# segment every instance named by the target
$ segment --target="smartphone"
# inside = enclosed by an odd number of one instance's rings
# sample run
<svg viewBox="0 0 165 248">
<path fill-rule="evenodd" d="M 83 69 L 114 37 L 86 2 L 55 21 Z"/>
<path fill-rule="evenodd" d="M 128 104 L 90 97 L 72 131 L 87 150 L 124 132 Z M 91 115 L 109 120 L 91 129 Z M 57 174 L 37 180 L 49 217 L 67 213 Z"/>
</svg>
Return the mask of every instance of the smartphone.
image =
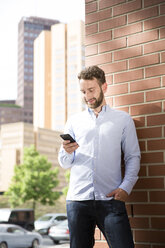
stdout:
<svg viewBox="0 0 165 248">
<path fill-rule="evenodd" d="M 71 143 L 76 142 L 72 137 L 70 134 L 61 134 L 60 137 L 64 140 L 70 140 Z"/>
</svg>

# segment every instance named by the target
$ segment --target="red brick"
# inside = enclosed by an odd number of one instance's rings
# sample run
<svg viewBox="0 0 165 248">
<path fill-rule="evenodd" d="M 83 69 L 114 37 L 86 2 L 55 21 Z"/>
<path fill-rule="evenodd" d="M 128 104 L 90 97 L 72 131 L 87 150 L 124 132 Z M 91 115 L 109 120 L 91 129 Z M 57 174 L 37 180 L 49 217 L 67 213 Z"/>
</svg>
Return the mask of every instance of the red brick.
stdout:
<svg viewBox="0 0 165 248">
<path fill-rule="evenodd" d="M 89 14 L 90 15 L 86 15 L 85 25 L 86 24 L 88 24 L 93 23 L 107 19 L 112 17 L 112 11 L 111 9 L 107 9 L 102 11 L 101 11 Z"/>
<path fill-rule="evenodd" d="M 128 93 L 128 84 L 122 84 L 118 85 L 112 85 L 108 86 L 107 91 L 105 95 L 107 96 L 111 96 L 121 94 Z"/>
<path fill-rule="evenodd" d="M 162 81 L 164 87 L 165 85 L 165 76 L 161 77 L 163 78 L 163 83 Z"/>
<path fill-rule="evenodd" d="M 142 177 L 147 176 L 146 167 L 145 165 L 142 165 L 140 166 L 139 177 Z"/>
<path fill-rule="evenodd" d="M 86 66 L 97 65 L 107 63 L 112 61 L 112 55 L 111 53 L 107 53 L 102 55 L 91 56 L 86 58 Z"/>
<path fill-rule="evenodd" d="M 98 24 L 96 23 L 97 24 L 92 24 L 85 27 L 86 35 L 86 36 L 92 34 L 99 32 L 98 31 Z"/>
<path fill-rule="evenodd" d="M 165 16 L 161 16 L 159 17 L 155 17 L 157 18 L 150 19 L 146 21 L 144 21 L 144 30 L 147 30 L 160 27 L 163 26 L 164 26 L 165 20 Z"/>
<path fill-rule="evenodd" d="M 116 107 L 116 109 L 127 112 L 128 114 L 129 112 L 129 107 Z"/>
<path fill-rule="evenodd" d="M 146 152 L 148 153 L 142 153 L 141 156 L 141 162 L 142 164 L 151 163 L 153 164 L 158 163 L 162 163 L 164 161 L 163 152 L 150 152 L 152 153 Z"/>
<path fill-rule="evenodd" d="M 145 141 L 139 141 L 140 151 L 142 152 L 146 151 L 146 146 Z"/>
<path fill-rule="evenodd" d="M 151 150 L 165 150 L 165 139 L 161 139 L 157 140 L 153 139 L 155 140 L 148 140 L 147 142 L 149 152 Z"/>
<path fill-rule="evenodd" d="M 137 134 L 139 139 L 154 138 L 162 137 L 162 128 L 160 127 L 153 127 L 151 128 L 147 128 L 137 129 Z"/>
<path fill-rule="evenodd" d="M 137 0 L 133 1 L 127 3 L 124 3 L 121 5 L 113 7 L 113 16 L 121 15 L 132 11 L 137 10 L 141 8 L 141 1 Z"/>
<path fill-rule="evenodd" d="M 139 229 L 143 228 L 141 229 L 149 228 L 149 219 L 147 218 L 134 217 L 129 219 L 131 227 L 134 228 L 139 228 L 137 229 L 141 228 Z"/>
<path fill-rule="evenodd" d="M 162 88 L 163 89 L 148 91 L 150 92 L 146 92 L 146 101 L 151 101 L 165 99 L 165 87 L 164 89 Z"/>
<path fill-rule="evenodd" d="M 134 24 L 122 27 L 117 28 L 113 30 L 114 32 L 114 38 L 118 38 L 124 36 L 134 34 L 142 31 L 142 23 L 138 23 Z"/>
<path fill-rule="evenodd" d="M 165 4 L 161 4 L 163 5 L 160 5 L 160 12 L 161 16 L 163 14 L 165 14 Z"/>
<path fill-rule="evenodd" d="M 160 36 L 161 40 L 163 38 L 165 38 L 165 28 L 160 28 Z"/>
<path fill-rule="evenodd" d="M 151 246 L 149 245 L 139 244 L 135 244 L 135 248 L 151 248 Z M 159 248 L 161 248 L 160 246 Z"/>
<path fill-rule="evenodd" d="M 141 55 L 142 55 L 142 47 L 140 46 L 136 46 L 138 47 L 135 47 L 123 49 L 119 51 L 115 51 L 114 54 L 114 60 L 118 60 L 125 59 L 138 56 Z"/>
<path fill-rule="evenodd" d="M 160 243 L 164 242 L 165 244 L 165 231 L 161 231 L 160 229 L 159 231 L 153 230 L 155 231 L 147 230 L 135 230 L 135 241 L 142 242 L 147 242 L 152 243 L 152 242 L 156 243 Z"/>
<path fill-rule="evenodd" d="M 106 73 L 111 73 L 125 70 L 127 69 L 127 65 L 126 61 L 123 61 L 119 62 L 108 64 L 101 66 L 101 67 L 105 72 Z"/>
<path fill-rule="evenodd" d="M 150 191 L 149 195 L 150 193 L 150 201 L 153 202 L 165 202 L 165 191 Z"/>
<path fill-rule="evenodd" d="M 125 2 L 125 0 L 110 0 L 112 1 L 106 0 L 100 0 L 99 3 L 99 8 L 101 9 L 111 7 L 117 4 Z"/>
<path fill-rule="evenodd" d="M 111 51 L 114 50 L 121 48 L 127 47 L 126 46 L 126 38 L 122 38 L 120 39 L 119 39 L 103 43 L 99 44 L 99 51 L 100 53 L 105 52 Z M 104 36 L 104 33 L 103 34 Z"/>
<path fill-rule="evenodd" d="M 157 6 L 147 9 L 142 9 L 144 10 L 137 11 L 133 13 L 128 14 L 128 23 L 130 23 L 146 19 L 152 17 L 157 16 L 158 14 L 158 7 Z"/>
<path fill-rule="evenodd" d="M 160 62 L 159 59 L 159 55 L 157 54 L 151 54 L 153 55 L 144 56 L 136 58 L 130 59 L 129 64 L 129 68 L 132 69 L 140 67 L 143 67 L 149 65 L 158 64 Z"/>
<path fill-rule="evenodd" d="M 144 215 L 148 216 L 153 215 L 165 215 L 165 205 L 163 204 L 136 204 L 133 206 L 134 212 L 134 214 L 137 215 Z"/>
<path fill-rule="evenodd" d="M 97 2 L 91 2 L 93 3 L 86 4 L 85 7 L 85 13 L 87 14 L 92 12 L 97 11 Z"/>
<path fill-rule="evenodd" d="M 160 217 L 162 218 L 158 217 L 152 217 L 151 220 L 151 227 L 154 228 L 161 229 L 165 229 L 165 217 Z M 158 194 L 159 196 L 159 192 L 160 192 L 159 190 Z"/>
<path fill-rule="evenodd" d="M 135 70 L 126 72 L 119 73 L 114 75 L 114 83 L 130 82 L 131 81 L 141 79 L 143 78 L 143 69 L 137 69 L 139 70 Z"/>
<path fill-rule="evenodd" d="M 92 2 L 93 0 L 85 0 L 85 4 L 88 4 L 89 2 Z M 94 0 L 94 1 L 96 1 Z"/>
<path fill-rule="evenodd" d="M 109 85 L 113 83 L 113 76 L 111 75 L 106 75 L 106 81 L 108 85 Z"/>
<path fill-rule="evenodd" d="M 138 191 L 132 191 L 127 200 L 127 202 L 146 202 L 148 199 L 147 200 L 148 196 L 147 198 L 147 192 L 145 191 L 146 192 L 142 191 L 144 192 Z"/>
<path fill-rule="evenodd" d="M 163 189 L 164 187 L 164 178 L 140 178 L 137 182 L 135 188 L 138 189 Z"/>
<path fill-rule="evenodd" d="M 161 63 L 164 63 L 165 61 L 165 52 L 162 52 L 161 55 Z"/>
<path fill-rule="evenodd" d="M 156 88 L 159 88 L 160 87 L 161 79 L 162 78 L 150 78 L 152 79 L 141 80 L 130 83 L 130 90 L 131 92 L 145 90 Z"/>
<path fill-rule="evenodd" d="M 136 127 L 144 127 L 145 125 L 145 117 L 135 117 L 137 118 L 133 118 L 134 122 Z"/>
<path fill-rule="evenodd" d="M 152 248 L 164 248 L 164 244 L 162 243 L 161 245 L 160 243 L 157 245 L 152 245 Z"/>
<path fill-rule="evenodd" d="M 148 169 L 149 176 L 165 176 L 165 165 L 152 165 L 154 166 L 149 166 Z"/>
<path fill-rule="evenodd" d="M 98 54 L 98 45 L 92 45 L 90 46 L 86 46 L 85 49 L 85 56 L 88 56 Z"/>
<path fill-rule="evenodd" d="M 99 31 L 103 31 L 108 29 L 112 29 L 117 27 L 122 26 L 126 24 L 126 16 L 118 16 L 120 17 L 113 18 L 109 20 L 107 20 L 100 22 L 99 29 Z"/>
<path fill-rule="evenodd" d="M 131 115 L 135 115 L 150 114 L 161 112 L 161 102 L 158 102 L 154 103 L 144 104 L 133 106 L 131 106 L 130 109 Z"/>
<path fill-rule="evenodd" d="M 147 118 L 147 126 L 163 125 L 165 124 L 165 114 L 161 114 L 159 115 L 148 116 Z"/>
<path fill-rule="evenodd" d="M 136 94 L 132 94 L 120 96 L 116 96 L 115 99 L 115 106 L 127 105 L 132 104 L 140 103 L 144 102 L 144 93 L 138 93 Z"/>
<path fill-rule="evenodd" d="M 160 3 L 164 2 L 164 0 L 144 0 L 144 7 L 146 7 L 156 5 Z"/>
<path fill-rule="evenodd" d="M 89 36 L 86 36 L 85 43 L 86 45 L 90 45 L 104 41 L 111 40 L 112 36 L 112 32 L 110 31 L 107 32 L 94 34 L 93 34 Z"/>
<path fill-rule="evenodd" d="M 165 74 L 165 64 L 161 65 L 160 65 L 149 67 L 150 68 L 145 68 L 145 70 L 146 74 L 145 72 L 146 77 L 151 77 Z"/>
<path fill-rule="evenodd" d="M 159 51 L 164 50 L 165 46 L 165 40 L 159 40 L 161 41 L 157 41 L 147 44 L 144 45 L 144 54 L 151 53 Z"/>
<path fill-rule="evenodd" d="M 153 31 L 143 32 L 145 33 L 140 33 L 133 35 L 129 37 L 128 38 L 128 46 L 131 46 L 143 43 L 149 42 L 155 40 L 159 39 L 158 38 L 158 30 L 151 30 Z"/>
</svg>

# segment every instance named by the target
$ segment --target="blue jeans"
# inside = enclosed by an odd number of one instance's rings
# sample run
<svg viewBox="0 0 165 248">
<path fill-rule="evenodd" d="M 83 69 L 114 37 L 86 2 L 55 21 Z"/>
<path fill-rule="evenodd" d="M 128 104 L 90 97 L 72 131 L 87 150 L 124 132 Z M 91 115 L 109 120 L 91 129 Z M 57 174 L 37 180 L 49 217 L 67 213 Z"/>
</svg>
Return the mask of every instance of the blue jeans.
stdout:
<svg viewBox="0 0 165 248">
<path fill-rule="evenodd" d="M 96 224 L 103 234 L 110 248 L 134 248 L 134 244 L 131 230 L 124 202 L 119 201 L 112 199 L 114 200 L 102 201 L 91 200 L 87 201 L 67 201 L 67 212 L 69 225 L 70 235 L 70 248 L 92 248 L 94 245 L 94 235 Z"/>
</svg>

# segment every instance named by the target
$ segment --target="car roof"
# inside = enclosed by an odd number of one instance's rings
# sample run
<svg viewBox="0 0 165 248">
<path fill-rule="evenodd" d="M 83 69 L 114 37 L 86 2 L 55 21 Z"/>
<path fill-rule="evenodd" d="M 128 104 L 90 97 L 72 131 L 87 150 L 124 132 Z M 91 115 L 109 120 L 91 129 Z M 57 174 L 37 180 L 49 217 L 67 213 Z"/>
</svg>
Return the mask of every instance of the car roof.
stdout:
<svg viewBox="0 0 165 248">
<path fill-rule="evenodd" d="M 66 213 L 48 213 L 43 215 L 44 216 L 55 216 L 62 215 L 66 215 Z"/>
<path fill-rule="evenodd" d="M 0 222 L 0 226 L 7 228 L 8 227 L 14 227 L 23 228 L 21 226 L 13 224 L 6 223 L 2 223 L 2 225 Z"/>
</svg>

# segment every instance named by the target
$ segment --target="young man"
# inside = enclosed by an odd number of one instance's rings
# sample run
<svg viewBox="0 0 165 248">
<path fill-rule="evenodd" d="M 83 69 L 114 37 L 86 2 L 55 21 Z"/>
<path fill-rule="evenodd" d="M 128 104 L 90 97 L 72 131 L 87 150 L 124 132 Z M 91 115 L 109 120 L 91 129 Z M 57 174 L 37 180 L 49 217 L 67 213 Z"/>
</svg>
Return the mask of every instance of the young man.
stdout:
<svg viewBox="0 0 165 248">
<path fill-rule="evenodd" d="M 69 224 L 70 236 L 70 248 L 92 248 L 94 245 L 94 233 L 96 224 L 104 235 L 109 246 L 115 248 L 134 248 L 131 230 L 125 207 L 125 202 L 137 180 L 140 164 L 140 152 L 134 123 L 130 116 L 125 112 L 112 109 L 107 105 L 104 95 L 107 89 L 104 71 L 96 66 L 92 66 L 85 69 L 79 74 L 80 90 L 87 106 L 87 110 L 75 115 L 68 120 L 65 127 L 64 133 L 69 133 L 77 142 L 64 141 L 59 153 L 59 163 L 64 168 L 71 168 L 70 183 L 67 198 L 67 212 Z M 125 167 L 125 174 L 123 179 L 121 173 L 121 157 L 122 151 L 124 155 Z"/>
</svg>

